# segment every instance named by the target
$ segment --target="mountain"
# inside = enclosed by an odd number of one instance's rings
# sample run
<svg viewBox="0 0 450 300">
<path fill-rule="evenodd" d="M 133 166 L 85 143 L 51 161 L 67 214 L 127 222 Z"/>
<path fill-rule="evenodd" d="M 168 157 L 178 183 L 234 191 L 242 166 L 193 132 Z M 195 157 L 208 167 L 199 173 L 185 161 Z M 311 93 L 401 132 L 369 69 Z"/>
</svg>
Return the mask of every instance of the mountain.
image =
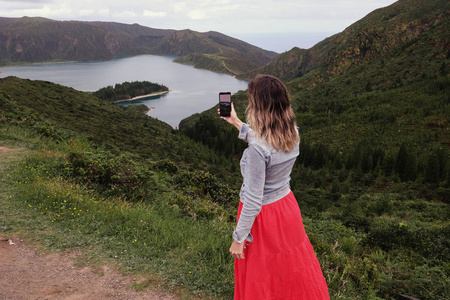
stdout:
<svg viewBox="0 0 450 300">
<path fill-rule="evenodd" d="M 450 3 L 445 0 L 422 1 L 418 0 L 400 0 L 387 7 L 375 10 L 359 21 L 350 26 L 343 31 L 326 39 L 307 50 L 295 48 L 277 57 L 274 61 L 263 67 L 246 74 L 241 74 L 239 77 L 248 79 L 259 73 L 270 74 L 280 77 L 286 82 L 293 81 L 290 85 L 295 91 L 312 88 L 316 86 L 333 80 L 345 78 L 355 83 L 359 82 L 358 91 L 363 91 L 367 85 L 369 77 L 372 89 L 379 89 L 388 88 L 398 81 L 416 80 L 424 76 L 432 76 L 439 71 L 444 61 L 448 60 L 450 53 L 450 39 L 449 35 L 450 21 Z M 409 71 L 403 73 L 404 68 Z M 346 84 L 340 81 L 339 84 Z"/>
<path fill-rule="evenodd" d="M 150 28 L 135 24 L 130 25 L 108 22 L 55 21 L 43 18 L 36 18 L 25 17 L 21 18 L 0 18 L 0 65 L 23 62 L 66 61 L 83 61 L 106 60 L 118 57 L 146 54 L 182 56 L 178 61 L 234 75 L 252 70 L 270 62 L 277 54 L 251 45 L 242 41 L 214 32 L 201 33 L 189 30 L 166 30 Z"/>
<path fill-rule="evenodd" d="M 423 1 L 411 0 L 401 0 L 391 5 L 374 11 L 342 32 L 328 38 L 309 49 L 295 48 L 278 56 L 270 64 L 241 76 L 248 79 L 259 73 L 274 75 L 282 79 L 288 88 L 301 132 L 305 140 L 326 145 L 335 151 L 344 153 L 362 141 L 382 148 L 387 153 L 397 152 L 403 142 L 411 144 L 419 156 L 426 160 L 420 152 L 429 153 L 433 147 L 450 147 L 448 95 L 450 52 L 450 2 L 442 0 Z M 203 113 L 192 116 L 180 122 L 180 129 L 188 133 L 191 138 L 213 145 L 207 138 L 217 139 L 226 129 L 218 122 L 217 127 L 204 125 L 214 119 L 216 107 Z M 243 118 L 248 99 L 244 92 L 234 95 L 235 109 Z M 240 147 L 235 147 L 238 151 L 229 151 L 230 157 L 238 154 Z M 429 139 L 420 139 L 421 135 L 434 136 Z M 216 128 L 217 132 L 209 129 Z"/>
<path fill-rule="evenodd" d="M 266 51 L 236 39 L 217 32 L 212 31 L 200 34 L 197 33 L 197 40 L 192 40 L 195 33 L 189 31 L 188 38 L 191 39 L 191 43 L 197 47 L 200 45 L 205 49 L 209 49 L 206 54 L 201 51 L 191 51 L 191 54 L 188 54 L 175 60 L 177 62 L 191 64 L 197 67 L 214 71 L 235 75 L 243 73 L 242 70 L 253 70 L 261 66 L 266 64 L 274 58 L 277 54 Z M 177 36 L 174 42 L 184 39 Z M 207 43 L 203 43 L 206 39 Z"/>
<path fill-rule="evenodd" d="M 374 188 L 376 178 L 384 182 L 375 188 L 379 191 L 389 190 L 388 185 L 396 185 L 396 180 L 405 184 L 412 182 L 420 186 L 426 182 L 450 183 L 450 130 L 449 74 L 450 54 L 450 2 L 441 0 L 424 1 L 410 0 L 401 0 L 391 5 L 374 11 L 342 32 L 328 38 L 309 49 L 294 48 L 280 55 L 264 67 L 240 76 L 251 78 L 260 72 L 280 77 L 288 88 L 302 138 L 303 152 L 299 174 L 304 174 L 303 168 L 328 169 L 313 176 L 308 173 L 308 179 L 292 176 L 294 180 L 309 182 L 314 187 L 331 188 L 334 180 L 343 182 L 347 176 L 363 191 Z M 217 106 L 203 113 L 194 115 L 182 121 L 179 126 L 180 130 L 193 139 L 200 142 L 233 159 L 238 158 L 242 147 L 230 134 L 226 125 L 215 117 Z M 245 119 L 245 111 L 248 101 L 244 91 L 232 96 L 238 115 Z M 429 195 L 438 192 L 427 200 L 438 199 L 448 203 L 450 196 L 448 188 L 438 191 L 435 185 Z M 407 158 L 408 163 L 397 161 L 400 157 Z M 432 165 L 438 155 L 440 163 Z M 364 175 L 373 172 L 365 182 Z M 309 188 L 302 186 L 299 190 Z M 430 176 L 434 172 L 437 177 Z"/>
</svg>

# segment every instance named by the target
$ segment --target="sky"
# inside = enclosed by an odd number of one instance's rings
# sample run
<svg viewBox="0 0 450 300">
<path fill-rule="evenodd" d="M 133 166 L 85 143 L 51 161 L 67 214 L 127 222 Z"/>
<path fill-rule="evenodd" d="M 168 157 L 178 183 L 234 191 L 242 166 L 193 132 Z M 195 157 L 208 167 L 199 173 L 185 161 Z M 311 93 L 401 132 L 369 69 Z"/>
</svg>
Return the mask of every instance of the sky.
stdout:
<svg viewBox="0 0 450 300">
<path fill-rule="evenodd" d="M 43 17 L 56 20 L 109 21 L 130 24 L 136 23 L 144 26 L 161 29 L 189 29 L 200 32 L 217 31 L 230 36 L 241 39 L 265 49 L 280 52 L 289 50 L 293 47 L 308 48 L 327 37 L 340 32 L 372 11 L 376 9 L 390 5 L 396 1 L 390 0 L 233 0 L 54 0 L 0 0 L 0 17 Z"/>
</svg>

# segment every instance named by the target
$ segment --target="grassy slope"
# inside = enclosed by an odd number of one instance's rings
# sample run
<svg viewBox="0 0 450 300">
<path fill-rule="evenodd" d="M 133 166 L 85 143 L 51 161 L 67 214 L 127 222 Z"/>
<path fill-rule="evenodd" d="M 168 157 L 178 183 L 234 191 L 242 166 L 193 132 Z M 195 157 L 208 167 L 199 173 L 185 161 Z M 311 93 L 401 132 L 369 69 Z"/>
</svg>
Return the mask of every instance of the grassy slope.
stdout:
<svg viewBox="0 0 450 300">
<path fill-rule="evenodd" d="M 299 106 L 297 110 L 300 125 L 303 129 L 303 138 L 311 140 L 319 138 L 320 142 L 328 145 L 332 148 L 341 150 L 359 141 L 363 140 L 388 150 L 397 149 L 403 141 L 419 141 L 421 147 L 427 148 L 427 142 L 420 139 L 421 134 L 433 136 L 433 141 L 445 147 L 450 147 L 450 133 L 448 129 L 448 115 L 450 114 L 447 96 L 449 92 L 449 79 L 442 78 L 438 80 L 426 80 L 410 85 L 384 92 L 370 92 L 353 97 L 343 98 L 338 101 L 334 99 L 317 103 L 311 103 Z"/>
<path fill-rule="evenodd" d="M 154 287 L 163 288 L 185 299 L 210 299 L 212 295 L 230 294 L 232 287 L 232 263 L 226 252 L 228 240 L 223 238 L 232 229 L 218 220 L 207 220 L 196 221 L 186 215 L 184 211 L 168 199 L 182 197 L 170 183 L 168 174 L 160 173 L 160 182 L 153 182 L 152 188 L 159 191 L 154 193 L 151 202 L 134 203 L 126 202 L 120 197 L 106 197 L 87 184 L 80 184 L 72 178 L 62 176 L 59 165 L 66 156 L 76 148 L 82 148 L 86 151 L 97 151 L 80 140 L 64 144 L 37 134 L 33 129 L 0 124 L 0 146 L 11 148 L 13 150 L 0 153 L 0 234 L 4 236 L 16 236 L 24 239 L 32 245 L 42 247 L 46 251 L 61 251 L 75 249 L 82 249 L 83 253 L 80 263 L 97 266 L 105 263 L 116 264 L 123 273 L 130 273 L 142 276 L 143 280 L 136 288 Z M 172 190 L 169 194 L 159 190 L 163 188 Z"/>
<path fill-rule="evenodd" d="M 119 106 L 102 101 L 86 93 L 80 92 L 73 89 L 47 82 L 23 80 L 13 77 L 8 77 L 0 81 L 0 93 L 4 94 L 7 99 L 13 103 L 14 109 L 10 108 L 13 115 L 21 110 L 20 118 L 24 121 L 39 122 L 42 132 L 46 131 L 50 135 L 54 134 L 57 139 L 59 134 L 65 134 L 64 130 L 69 136 L 71 131 L 76 134 L 82 134 L 88 138 L 100 144 L 108 144 L 115 152 L 131 152 L 139 154 L 146 158 L 160 159 L 165 155 L 172 157 L 181 157 L 177 145 L 186 143 L 174 133 L 172 128 L 165 123 Z M 194 145 L 186 146 L 186 155 L 198 151 Z M 53 129 L 63 131 L 59 133 L 53 131 Z"/>
<path fill-rule="evenodd" d="M 54 130 L 49 132 L 40 126 L 42 121 L 25 106 L 10 107 L 13 96 L 0 97 L 2 108 L 0 134 L 2 145 L 34 149 L 23 160 L 3 170 L 1 210 L 8 216 L 14 211 L 14 217 L 3 218 L 0 225 L 4 232 L 24 234 L 24 230 L 49 249 L 84 248 L 86 262 L 115 261 L 126 272 L 145 274 L 148 283 L 161 280 L 167 283 L 166 287 L 188 297 L 229 299 L 233 289 L 232 262 L 227 252 L 230 233 L 234 223 L 235 209 L 225 205 L 218 205 L 213 196 L 221 192 L 205 172 L 171 173 L 170 168 L 160 169 L 152 167 L 145 175 L 142 188 L 147 191 L 140 202 L 126 202 L 122 192 L 135 193 L 117 182 L 106 190 L 99 185 L 85 182 L 79 172 L 72 176 L 68 169 L 72 153 L 92 153 L 105 165 L 111 161 L 100 159 L 105 150 L 97 146 L 106 140 L 92 138 L 93 144 L 84 140 L 86 133 L 74 131 L 70 135 L 57 124 L 65 125 L 61 116 L 54 120 L 50 110 L 45 113 Z M 312 188 L 293 182 L 304 213 L 304 221 L 328 282 L 332 299 L 377 298 L 394 299 L 399 292 L 431 299 L 444 299 L 449 292 L 446 288 L 448 262 L 434 258 L 434 254 L 445 255 L 445 232 L 448 206 L 438 201 L 431 202 L 420 198 L 411 198 L 406 185 L 393 183 L 392 189 L 384 193 L 374 190 L 343 197 L 336 205 L 322 197 L 322 188 Z M 60 90 L 60 97 L 69 95 L 78 102 L 77 92 L 52 84 L 8 78 L 18 83 L 29 106 L 38 99 L 39 92 L 25 86 L 35 84 L 39 89 L 47 92 Z M 428 256 L 419 255 L 407 245 L 417 239 L 426 240 L 432 236 L 434 241 L 427 246 L 433 249 Z M 369 234 L 341 222 L 349 219 L 358 222 L 368 222 L 370 229 Z M 385 246 L 367 246 L 367 234 L 382 241 Z M 321 203 L 327 208 L 323 212 L 313 214 L 311 208 Z M 84 128 L 81 111 L 73 128 Z M 241 106 L 245 104 L 245 93 L 234 96 Z M 342 119 L 351 115 L 352 111 L 343 109 Z M 100 110 L 92 97 L 92 111 Z M 178 156 L 166 156 L 162 153 L 154 152 L 175 161 Z M 362 99 L 349 98 L 349 104 Z M 136 160 L 135 153 L 125 158 Z M 420 289 L 423 284 L 430 286 L 428 290 Z M 182 283 L 189 291 L 179 290 Z M 124 160 L 121 164 L 133 167 Z M 328 126 L 319 123 L 317 128 Z M 406 90 L 399 89 L 398 96 Z"/>
<path fill-rule="evenodd" d="M 151 285 L 155 280 L 189 299 L 232 294 L 232 262 L 227 252 L 235 209 L 228 209 L 230 198 L 236 200 L 236 191 L 222 185 L 223 180 L 217 180 L 208 170 L 226 177 L 227 172 L 219 165 L 212 165 L 207 162 L 210 151 L 179 135 L 168 125 L 125 108 L 105 103 L 85 93 L 47 82 L 23 80 L 10 77 L 0 82 L 0 146 L 22 148 L 26 156 L 10 158 L 1 155 L 0 209 L 3 213 L 0 222 L 1 233 L 25 236 L 51 249 L 82 248 L 86 250 L 86 263 L 113 261 L 121 266 L 123 271 L 142 274 L 149 279 L 143 283 Z M 187 287 L 188 293 L 181 286 Z"/>
</svg>

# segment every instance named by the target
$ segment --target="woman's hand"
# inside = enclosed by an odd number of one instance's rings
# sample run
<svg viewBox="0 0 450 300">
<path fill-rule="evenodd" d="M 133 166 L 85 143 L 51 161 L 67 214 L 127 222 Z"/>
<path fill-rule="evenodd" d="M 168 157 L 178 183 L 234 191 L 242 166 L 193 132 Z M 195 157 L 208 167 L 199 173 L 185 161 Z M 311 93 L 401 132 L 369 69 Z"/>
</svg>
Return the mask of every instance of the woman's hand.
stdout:
<svg viewBox="0 0 450 300">
<path fill-rule="evenodd" d="M 244 254 L 243 252 L 245 244 L 245 240 L 243 243 L 239 243 L 234 240 L 229 250 L 233 258 L 240 259 L 245 259 Z"/>
<path fill-rule="evenodd" d="M 234 125 L 240 132 L 241 127 L 243 123 L 237 116 L 237 114 L 234 108 L 234 105 L 232 101 L 231 106 L 231 112 L 229 117 L 225 117 L 221 116 L 220 118 L 226 120 L 229 124 Z M 218 113 L 220 116 L 220 109 L 218 109 Z"/>
</svg>

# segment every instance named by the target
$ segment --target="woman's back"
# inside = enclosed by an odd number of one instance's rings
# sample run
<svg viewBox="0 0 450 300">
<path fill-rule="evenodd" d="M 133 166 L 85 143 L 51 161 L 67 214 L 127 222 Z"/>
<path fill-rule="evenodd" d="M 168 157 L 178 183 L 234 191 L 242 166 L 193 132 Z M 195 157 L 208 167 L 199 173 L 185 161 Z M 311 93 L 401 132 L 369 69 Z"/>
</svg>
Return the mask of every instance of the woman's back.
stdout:
<svg viewBox="0 0 450 300">
<path fill-rule="evenodd" d="M 244 151 L 240 165 L 242 174 L 244 178 L 244 185 L 255 185 L 253 181 L 259 178 L 260 173 L 265 172 L 265 177 L 262 204 L 263 205 L 270 203 L 288 194 L 290 190 L 290 174 L 299 153 L 299 143 L 295 144 L 292 151 L 277 150 L 265 141 L 256 137 L 248 125 L 244 124 L 241 129 L 239 137 L 248 143 L 249 147 Z M 265 169 L 259 168 L 254 168 L 247 170 L 248 155 L 251 153 L 260 157 L 265 161 Z M 241 189 L 245 192 L 245 186 Z M 241 192 L 241 200 L 243 195 Z M 244 176 L 246 172 L 248 175 Z"/>
</svg>

